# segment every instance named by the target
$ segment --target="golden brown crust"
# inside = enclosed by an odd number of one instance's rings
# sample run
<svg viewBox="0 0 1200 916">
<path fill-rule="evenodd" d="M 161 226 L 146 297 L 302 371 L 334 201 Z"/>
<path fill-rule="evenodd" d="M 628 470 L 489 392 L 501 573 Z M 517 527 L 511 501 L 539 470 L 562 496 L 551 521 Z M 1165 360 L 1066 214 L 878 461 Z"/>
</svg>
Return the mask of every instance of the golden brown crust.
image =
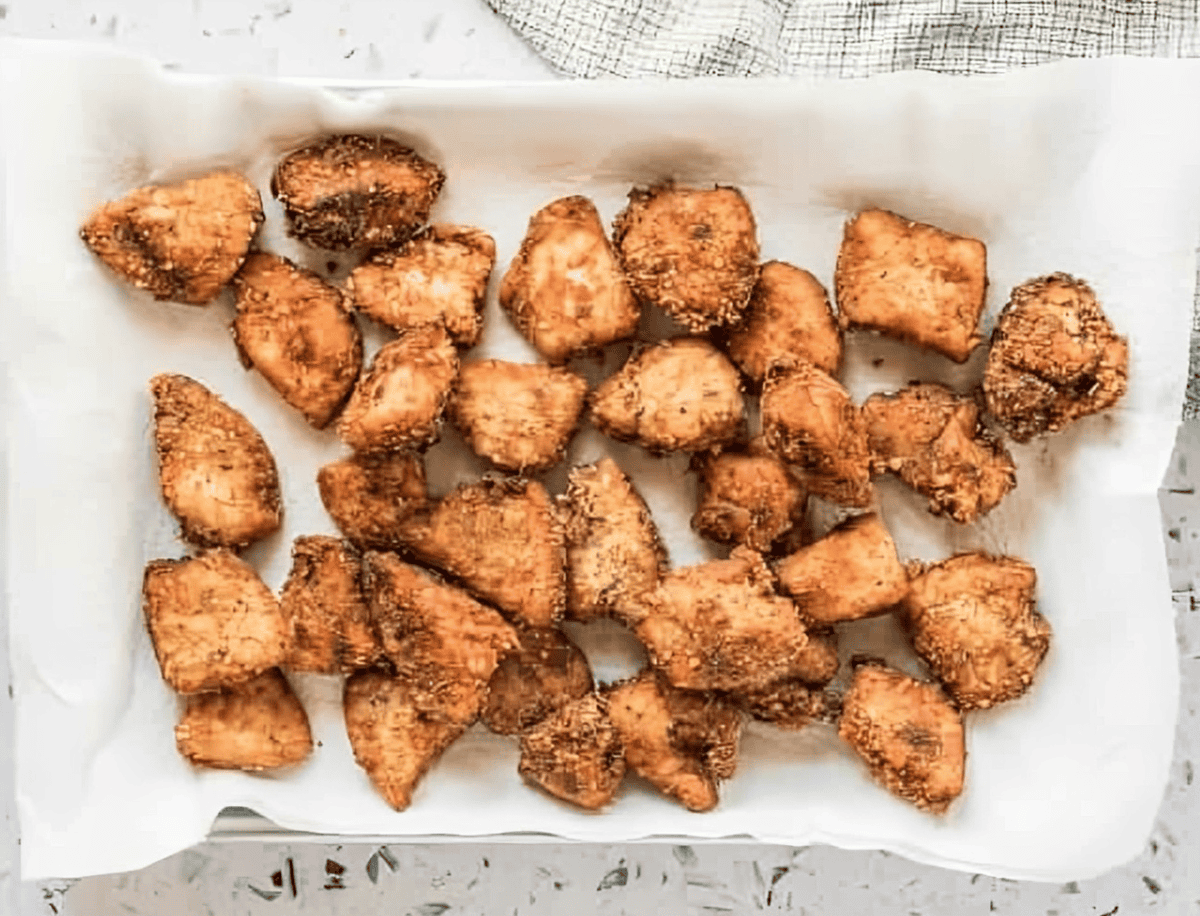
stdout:
<svg viewBox="0 0 1200 916">
<path fill-rule="evenodd" d="M 726 452 L 698 461 L 701 486 L 700 502 L 690 524 L 696 531 L 718 543 L 735 545 L 740 544 L 761 552 L 769 552 L 778 541 L 803 524 L 807 495 L 801 484 L 784 463 L 761 447 L 752 447 L 748 453 Z"/>
<path fill-rule="evenodd" d="M 611 802 L 619 787 L 625 772 L 624 750 L 618 732 L 607 715 L 607 702 L 600 696 L 590 691 L 581 697 L 570 701 L 521 735 L 521 755 L 518 769 L 521 776 L 556 797 L 589 810 L 596 810 Z"/>
<path fill-rule="evenodd" d="M 783 680 L 761 689 L 743 692 L 731 697 L 754 719 L 768 723 L 785 730 L 799 731 L 814 721 L 831 721 L 840 714 L 840 703 L 830 692 L 817 689 L 798 680 Z"/>
<path fill-rule="evenodd" d="M 440 168 L 394 140 L 381 136 L 333 135 L 289 154 L 278 163 L 271 180 L 271 192 L 283 205 L 290 234 L 311 246 L 333 250 L 396 245 L 411 237 L 425 222 L 446 178 Z"/>
<path fill-rule="evenodd" d="M 174 184 L 142 187 L 96 209 L 79 232 L 84 243 L 123 279 L 161 299 L 201 305 L 213 300 L 239 269 L 264 218 L 260 196 L 255 188 L 236 172 L 220 171 Z"/>
<path fill-rule="evenodd" d="M 424 506 L 428 501 L 424 464 L 420 455 L 411 451 L 374 454 L 356 454 L 325 465 L 318 471 L 317 482 L 322 502 L 337 526 L 348 539 L 361 549 L 395 550 L 402 546 L 399 531 L 402 520 L 412 512 Z"/>
<path fill-rule="evenodd" d="M 552 628 L 518 628 L 519 647 L 506 653 L 501 659 L 489 682 L 487 700 L 480 717 L 488 728 L 499 734 L 521 734 L 566 704 L 591 692 L 593 687 L 592 675 L 586 656 L 562 631 Z"/>
<path fill-rule="evenodd" d="M 257 429 L 241 414 L 195 380 L 182 375 L 164 374 L 153 377 L 150 384 L 155 404 L 155 438 L 161 490 L 167 506 L 180 522 L 183 538 L 195 545 L 240 548 L 273 532 L 281 525 L 282 512 L 278 472 L 272 455 Z"/>
</svg>

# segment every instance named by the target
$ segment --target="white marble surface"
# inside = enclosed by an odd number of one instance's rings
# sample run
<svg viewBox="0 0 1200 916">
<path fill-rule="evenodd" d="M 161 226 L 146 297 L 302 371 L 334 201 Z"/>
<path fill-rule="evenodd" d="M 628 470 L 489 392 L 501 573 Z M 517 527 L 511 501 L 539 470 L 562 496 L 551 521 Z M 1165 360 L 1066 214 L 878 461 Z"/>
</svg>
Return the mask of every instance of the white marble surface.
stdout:
<svg viewBox="0 0 1200 916">
<path fill-rule="evenodd" d="M 307 913 L 538 914 L 587 912 L 684 914 L 771 910 L 822 914 L 1110 914 L 1200 912 L 1200 785 L 1193 776 L 1200 757 L 1200 616 L 1192 599 L 1192 582 L 1200 568 L 1200 421 L 1183 426 L 1162 495 L 1165 539 L 1175 590 L 1183 690 L 1172 777 L 1151 842 L 1136 860 L 1098 879 L 1061 885 L 1012 882 L 927 868 L 886 854 L 739 845 L 400 845 L 289 843 L 235 840 L 203 844 L 134 874 L 24 885 L 17 881 L 17 833 L 12 796 L 10 698 L 0 693 L 0 790 L 5 816 L 0 831 L 0 913 L 45 914 Z M 364 2 L 192 0 L 0 0 L 0 34 L 107 42 L 152 55 L 188 71 L 356 78 L 553 78 L 554 74 L 477 0 L 401 0 Z M 0 627 L 0 663 L 7 681 L 7 637 Z"/>
</svg>

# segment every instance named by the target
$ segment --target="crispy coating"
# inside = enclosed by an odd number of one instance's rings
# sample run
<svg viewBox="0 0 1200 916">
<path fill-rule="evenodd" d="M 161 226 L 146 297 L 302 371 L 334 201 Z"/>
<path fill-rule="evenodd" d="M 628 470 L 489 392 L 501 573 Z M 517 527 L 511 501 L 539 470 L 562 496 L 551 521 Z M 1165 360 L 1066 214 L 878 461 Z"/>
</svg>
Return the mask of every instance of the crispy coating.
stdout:
<svg viewBox="0 0 1200 916">
<path fill-rule="evenodd" d="M 782 538 L 803 524 L 807 495 L 800 483 L 783 462 L 755 443 L 747 453 L 726 452 L 697 461 L 701 485 L 700 502 L 690 524 L 696 531 L 718 543 L 735 545 L 740 544 L 761 552 L 768 552 Z"/>
<path fill-rule="evenodd" d="M 188 696 L 183 716 L 174 729 L 178 751 L 195 766 L 260 771 L 299 764 L 311 754 L 313 744 L 307 714 L 281 672 L 273 668 L 236 687 Z"/>
<path fill-rule="evenodd" d="M 292 549 L 292 568 L 281 592 L 280 607 L 289 623 L 292 643 L 286 666 L 289 670 L 328 674 L 347 673 L 374 665 L 380 660 L 381 650 L 371 619 L 361 580 L 361 554 L 350 542 L 326 536 L 306 536 L 295 539 Z"/>
<path fill-rule="evenodd" d="M 560 363 L 576 355 L 634 335 L 642 310 L 619 266 L 593 202 L 582 196 L 569 196 L 546 205 L 532 217 L 519 250 L 502 281 L 498 300 L 518 329 L 551 363 Z"/>
<path fill-rule="evenodd" d="M 338 435 L 357 452 L 381 452 L 426 446 L 436 442 L 440 434 L 440 420 L 459 370 L 458 354 L 446 332 L 439 326 L 426 326 L 408 331 L 379 350 L 366 374 L 360 379 L 349 399 L 337 424 Z"/>
<path fill-rule="evenodd" d="M 652 451 L 698 451 L 725 446 L 744 436 L 745 410 L 740 375 L 726 357 L 709 342 L 700 338 L 674 338 L 646 347 L 630 357 L 623 367 L 594 390 L 591 397 L 591 419 L 603 432 L 620 441 L 635 442 Z"/>
<path fill-rule="evenodd" d="M 408 239 L 424 224 L 446 178 L 440 168 L 394 140 L 382 136 L 342 135 L 332 136 L 286 155 L 277 165 L 271 180 L 271 191 L 283 206 L 290 234 L 309 245 L 334 250 L 352 248 L 393 246 Z"/>
<path fill-rule="evenodd" d="M 775 571 L 781 588 L 794 598 L 801 615 L 819 624 L 830 624 L 884 614 L 891 610 L 908 592 L 908 574 L 898 558 L 895 545 L 881 519 L 873 512 L 846 519 L 822 538 L 786 557 L 777 564 Z"/>
<path fill-rule="evenodd" d="M 342 292 L 324 282 L 317 274 L 301 268 L 284 258 L 263 252 L 253 252 L 233 279 L 237 312 L 232 327 L 235 343 L 244 363 L 257 369 L 287 403 L 299 410 L 310 424 L 319 429 L 326 427 L 350 394 L 362 366 L 362 338 Z"/>
<path fill-rule="evenodd" d="M 789 364 L 797 360 L 807 361 L 830 375 L 836 374 L 841 362 L 842 334 L 825 289 L 811 273 L 781 261 L 771 261 L 762 266 L 743 320 L 729 331 L 726 344 L 730 357 L 755 385 L 761 385 L 772 366 Z"/>
<path fill-rule="evenodd" d="M 156 657 L 165 680 L 178 692 L 185 694 L 238 685 L 286 660 L 289 649 L 289 630 L 277 600 L 252 567 L 225 548 L 212 548 L 194 557 L 177 560 L 153 560 L 145 568 L 143 584 L 143 606 Z"/>
<path fill-rule="evenodd" d="M 663 309 L 694 333 L 737 322 L 746 308 L 758 274 L 759 248 L 754 217 L 745 198 L 737 189 L 717 186 L 711 189 L 686 188 L 667 184 L 649 188 L 636 188 L 630 191 L 628 205 L 615 219 L 613 236 L 623 269 L 638 297 Z"/>
<path fill-rule="evenodd" d="M 624 616 L 646 648 L 652 662 L 674 686 L 696 690 L 749 691 L 788 678 L 815 684 L 825 684 L 837 672 L 837 652 L 832 640 L 809 631 L 790 599 L 774 593 L 774 578 L 759 554 L 740 546 L 727 558 L 671 571 L 656 590 L 641 595 Z"/>
<path fill-rule="evenodd" d="M 557 500 L 565 534 L 567 583 L 566 614 L 569 619 L 585 621 L 612 615 L 627 601 L 656 586 L 667 569 L 667 555 L 648 507 L 630 480 L 609 457 L 590 465 L 577 467 L 569 473 L 567 492 Z"/>
<path fill-rule="evenodd" d="M 428 502 L 425 471 L 421 456 L 411 451 L 374 454 L 356 454 L 325 465 L 318 471 L 317 482 L 322 502 L 337 526 L 350 541 L 361 549 L 395 550 L 402 546 L 399 530 L 402 519 Z"/>
<path fill-rule="evenodd" d="M 733 776 L 736 766 L 742 719 L 735 705 L 715 694 L 676 689 L 652 671 L 646 670 L 633 678 L 616 684 L 608 689 L 609 715 L 625 748 L 625 760 L 630 770 L 646 779 L 660 791 L 694 811 L 708 811 L 718 804 L 718 783 Z"/>
<path fill-rule="evenodd" d="M 473 484 L 463 485 L 438 502 L 405 518 L 401 525 L 401 539 L 406 550 L 419 560 L 452 575 L 477 597 L 492 604 L 513 619 L 531 627 L 549 627 L 561 617 L 565 599 L 565 566 L 563 531 L 550 496 L 542 484 L 522 479 L 485 479 Z"/>
<path fill-rule="evenodd" d="M 1129 354 L 1127 340 L 1117 335 L 1087 283 L 1060 272 L 1024 283 L 1014 289 L 994 328 L 983 384 L 987 407 L 1014 440 L 1024 442 L 1043 433 L 1058 431 L 1076 419 L 1110 408 L 1124 395 L 1127 385 Z"/>
<path fill-rule="evenodd" d="M 489 683 L 487 701 L 480 718 L 488 728 L 499 734 L 520 734 L 537 724 L 568 703 L 590 693 L 593 687 L 591 670 L 585 655 L 563 632 L 554 628 L 518 628 L 519 647 L 504 654 Z"/>
<path fill-rule="evenodd" d="M 175 184 L 141 187 L 119 199 L 102 205 L 90 215 L 80 232 L 82 240 L 108 267 L 136 287 L 150 292 L 156 299 L 203 305 L 214 299 L 239 269 L 264 218 L 259 192 L 238 173 L 221 171 Z"/>
<path fill-rule="evenodd" d="M 840 713 L 840 704 L 831 694 L 796 680 L 783 680 L 761 689 L 740 693 L 734 697 L 744 711 L 757 720 L 765 722 L 785 730 L 799 731 L 814 721 L 830 721 Z"/>
<path fill-rule="evenodd" d="M 155 404 L 155 438 L 161 491 L 167 506 L 180 522 L 184 540 L 197 545 L 240 548 L 275 531 L 281 524 L 282 512 L 278 472 L 273 456 L 256 428 L 245 417 L 199 383 L 183 375 L 163 374 L 152 377 L 150 385 Z"/>
<path fill-rule="evenodd" d="M 355 307 L 364 314 L 399 331 L 430 324 L 441 324 L 459 347 L 471 347 L 477 343 L 482 329 L 485 294 L 495 257 L 495 242 L 488 233 L 475 227 L 440 224 L 430 227 L 398 248 L 378 252 L 352 271 L 346 283 Z"/>
<path fill-rule="evenodd" d="M 865 760 L 873 777 L 892 793 L 926 811 L 941 814 L 962 791 L 966 756 L 963 722 L 960 713 L 935 684 L 918 681 L 875 660 L 858 661 L 851 687 L 844 698 L 838 734 Z"/>
<path fill-rule="evenodd" d="M 556 797 L 589 810 L 596 810 L 611 802 L 619 787 L 626 769 L 624 749 L 617 731 L 608 715 L 606 699 L 590 691 L 583 696 L 568 703 L 521 735 L 521 755 L 518 769 L 521 776 Z"/>
<path fill-rule="evenodd" d="M 539 364 L 523 364 L 491 359 L 463 364 L 448 410 L 450 416 L 472 450 L 503 470 L 518 473 L 548 469 L 562 459 L 569 441 L 577 426 L 588 388 L 586 380 L 571 370 Z"/>
<path fill-rule="evenodd" d="M 938 351 L 960 364 L 982 340 L 977 329 L 987 287 L 986 250 L 982 242 L 909 220 L 888 211 L 875 209 L 860 212 L 846 224 L 834 276 L 841 326 L 865 328 Z"/>
<path fill-rule="evenodd" d="M 926 568 L 914 567 L 910 592 L 901 605 L 902 617 L 916 650 L 962 710 L 985 708 L 1025 694 L 1050 645 L 1051 627 L 1036 608 L 1036 573 L 1032 566 L 1012 557 L 995 557 L 980 553 L 960 554 Z"/>
<path fill-rule="evenodd" d="M 784 460 L 800 467 L 803 485 L 810 493 L 847 506 L 864 507 L 870 504 L 872 494 L 866 425 L 860 409 L 852 403 L 849 393 L 833 378 L 810 364 L 801 362 L 788 369 L 771 373 L 764 384 L 761 401 L 763 437 L 766 446 Z"/>
<path fill-rule="evenodd" d="M 867 428 L 872 468 L 875 473 L 891 472 L 928 499 L 931 513 L 947 516 L 960 523 L 972 523 L 996 506 L 1016 484 L 1015 465 L 1004 444 L 983 425 L 978 404 L 972 397 L 961 396 L 941 385 L 930 383 L 912 383 L 893 395 L 874 394 L 861 407 Z"/>
</svg>

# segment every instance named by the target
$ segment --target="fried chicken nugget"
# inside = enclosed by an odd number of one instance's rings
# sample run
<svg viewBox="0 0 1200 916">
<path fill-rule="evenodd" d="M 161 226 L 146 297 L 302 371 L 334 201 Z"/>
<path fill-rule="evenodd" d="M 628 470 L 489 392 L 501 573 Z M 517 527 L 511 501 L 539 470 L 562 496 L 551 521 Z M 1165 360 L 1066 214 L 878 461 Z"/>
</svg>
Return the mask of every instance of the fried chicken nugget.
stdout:
<svg viewBox="0 0 1200 916">
<path fill-rule="evenodd" d="M 440 420 L 459 370 L 458 354 L 446 332 L 439 326 L 426 326 L 408 331 L 379 350 L 366 374 L 360 379 L 346 404 L 337 425 L 338 436 L 358 452 L 378 452 L 424 447 L 436 442 L 440 434 Z"/>
<path fill-rule="evenodd" d="M 870 465 L 866 425 L 860 409 L 852 403 L 849 393 L 835 379 L 808 363 L 800 362 L 784 370 L 772 372 L 764 383 L 761 404 L 764 444 L 785 461 L 801 468 L 803 486 L 810 493 L 846 506 L 865 507 L 871 502 Z"/>
<path fill-rule="evenodd" d="M 629 770 L 645 778 L 660 791 L 694 811 L 710 811 L 718 802 L 718 783 L 732 776 L 735 771 L 742 723 L 741 715 L 733 704 L 715 694 L 676 689 L 649 669 L 634 677 L 607 688 L 609 716 L 625 749 L 625 760 Z"/>
<path fill-rule="evenodd" d="M 167 506 L 180 522 L 183 538 L 196 545 L 240 548 L 275 531 L 281 525 L 282 513 L 279 479 L 275 461 L 261 435 L 247 419 L 198 382 L 182 375 L 160 374 L 151 379 L 150 386 L 155 404 L 155 438 L 161 491 Z"/>
<path fill-rule="evenodd" d="M 334 250 L 367 247 L 388 247 L 407 240 L 424 224 L 446 178 L 440 168 L 394 140 L 381 136 L 335 135 L 286 155 L 277 165 L 271 180 L 271 192 L 283 206 L 290 234 L 311 246 Z"/>
<path fill-rule="evenodd" d="M 569 473 L 567 491 L 558 501 L 566 543 L 566 616 L 572 620 L 585 621 L 612 615 L 628 600 L 656 586 L 667 570 L 667 555 L 648 507 L 630 480 L 610 458 L 604 458 L 594 464 L 575 468 Z"/>
<path fill-rule="evenodd" d="M 783 680 L 770 685 L 762 689 L 742 692 L 733 696 L 743 710 L 757 720 L 768 723 L 785 730 L 796 731 L 803 729 L 814 721 L 830 721 L 840 713 L 840 704 L 828 693 L 797 680 Z"/>
<path fill-rule="evenodd" d="M 613 236 L 623 269 L 638 297 L 663 309 L 694 333 L 737 322 L 746 308 L 758 274 L 759 247 L 755 221 L 747 201 L 738 189 L 718 186 L 711 189 L 685 188 L 670 183 L 649 188 L 633 188 L 626 208 L 616 217 Z"/>
<path fill-rule="evenodd" d="M 502 281 L 498 300 L 518 329 L 551 363 L 561 363 L 574 356 L 632 336 L 637 328 L 642 310 L 617 262 L 593 202 L 582 196 L 571 196 L 553 201 L 533 215 L 519 250 Z"/>
<path fill-rule="evenodd" d="M 727 350 L 731 358 L 755 385 L 761 385 L 770 367 L 804 360 L 833 376 L 839 369 L 842 351 L 842 334 L 825 289 L 811 273 L 782 261 L 771 261 L 762 266 L 743 320 L 728 332 Z"/>
<path fill-rule="evenodd" d="M 567 703 L 521 735 L 521 754 L 518 770 L 522 777 L 554 796 L 588 810 L 596 810 L 611 802 L 623 779 L 626 767 L 624 748 L 617 730 L 608 716 L 606 699 L 591 691 Z"/>
<path fill-rule="evenodd" d="M 411 451 L 374 454 L 356 454 L 323 466 L 318 473 L 317 480 L 321 501 L 339 529 L 353 544 L 362 549 L 396 550 L 402 546 L 399 529 L 402 520 L 413 511 L 425 505 L 428 499 L 424 464 L 420 455 Z"/>
<path fill-rule="evenodd" d="M 499 734 L 520 734 L 542 721 L 568 703 L 591 693 L 593 686 L 591 670 L 585 655 L 562 631 L 552 628 L 517 628 L 519 646 L 501 659 L 489 683 L 487 700 L 480 718 L 490 730 Z"/>
<path fill-rule="evenodd" d="M 863 405 L 873 472 L 890 471 L 929 500 L 929 510 L 936 515 L 947 516 L 960 523 L 972 523 L 996 506 L 1016 484 L 1015 465 L 1004 444 L 983 425 L 978 404 L 973 398 L 959 395 L 942 385 L 930 383 L 911 383 L 896 394 L 874 394 Z"/>
<path fill-rule="evenodd" d="M 348 308 L 343 294 L 312 272 L 299 267 L 287 259 L 264 252 L 252 252 L 233 280 L 237 312 L 231 329 L 244 366 L 257 369 L 286 402 L 300 411 L 311 425 L 319 429 L 326 427 L 353 389 L 362 365 L 362 336 Z"/>
<path fill-rule="evenodd" d="M 822 538 L 784 558 L 776 566 L 775 571 L 781 588 L 794 598 L 800 613 L 806 618 L 820 624 L 832 624 L 886 613 L 905 597 L 909 588 L 908 574 L 898 559 L 895 544 L 879 517 L 874 512 L 848 518 Z"/>
<path fill-rule="evenodd" d="M 1079 418 L 1112 407 L 1126 392 L 1129 355 L 1127 341 L 1116 334 L 1089 285 L 1062 272 L 1023 283 L 1014 289 L 994 328 L 983 384 L 987 408 L 1015 441 L 1024 442 L 1043 433 L 1058 431 Z"/>
<path fill-rule="evenodd" d="M 727 560 L 717 560 L 671 571 L 657 588 L 632 602 L 623 616 L 646 647 L 652 663 L 664 673 L 673 686 L 697 690 L 750 691 L 789 678 L 817 685 L 830 681 L 837 669 L 837 650 L 832 639 L 809 631 L 791 600 L 774 593 L 774 578 L 759 553 L 737 546 Z"/>
<path fill-rule="evenodd" d="M 622 368 L 591 392 L 591 418 L 600 430 L 619 441 L 634 442 L 651 451 L 699 451 L 728 445 L 744 435 L 745 406 L 739 372 L 718 349 L 702 338 L 675 338 L 651 345 L 632 355 Z"/>
<path fill-rule="evenodd" d="M 458 347 L 471 347 L 477 343 L 482 329 L 485 294 L 495 257 L 495 242 L 488 233 L 475 227 L 441 224 L 432 226 L 397 248 L 378 252 L 351 272 L 346 285 L 356 308 L 371 318 L 399 331 L 430 324 L 441 324 Z"/>
<path fill-rule="evenodd" d="M 588 388 L 586 379 L 570 370 L 539 364 L 522 364 L 492 359 L 466 363 L 462 367 L 447 411 L 471 449 L 503 470 L 517 473 L 546 470 L 562 459 L 569 441 L 577 426 Z"/>
<path fill-rule="evenodd" d="M 892 793 L 932 813 L 942 813 L 962 792 L 966 752 L 962 716 L 935 684 L 918 681 L 875 660 L 856 659 L 854 679 L 844 701 L 838 734 L 865 760 L 873 777 Z"/>
<path fill-rule="evenodd" d="M 701 484 L 700 502 L 690 524 L 697 532 L 719 543 L 746 546 L 761 552 L 768 552 L 781 538 L 803 524 L 807 495 L 800 483 L 784 463 L 757 443 L 746 453 L 724 452 L 716 456 L 708 456 L 697 462 Z"/>
<path fill-rule="evenodd" d="M 308 718 L 303 707 L 279 669 L 270 669 L 239 686 L 188 696 L 184 715 L 174 729 L 178 751 L 194 765 L 213 768 L 259 771 L 300 764 L 312 753 L 313 745 Z"/>
<path fill-rule="evenodd" d="M 239 269 L 264 218 L 260 194 L 245 178 L 235 172 L 222 171 L 170 185 L 152 185 L 134 190 L 121 199 L 104 204 L 91 214 L 79 233 L 83 241 L 107 266 L 135 287 L 149 291 L 155 298 L 203 306 L 215 298 Z"/>
<path fill-rule="evenodd" d="M 225 548 L 212 548 L 194 557 L 177 560 L 153 560 L 145 568 L 143 584 L 143 606 L 156 657 L 165 680 L 179 693 L 187 694 L 240 684 L 266 670 L 284 663 L 290 647 L 288 626 L 276 598 L 252 567 Z"/>
<path fill-rule="evenodd" d="M 1050 645 L 1051 630 L 1049 623 L 1036 609 L 1036 572 L 1030 565 L 1012 557 L 996 557 L 981 553 L 965 553 L 924 568 L 914 565 L 911 587 L 901 606 L 901 615 L 915 648 L 961 710 L 985 708 L 1025 694 Z"/>
</svg>

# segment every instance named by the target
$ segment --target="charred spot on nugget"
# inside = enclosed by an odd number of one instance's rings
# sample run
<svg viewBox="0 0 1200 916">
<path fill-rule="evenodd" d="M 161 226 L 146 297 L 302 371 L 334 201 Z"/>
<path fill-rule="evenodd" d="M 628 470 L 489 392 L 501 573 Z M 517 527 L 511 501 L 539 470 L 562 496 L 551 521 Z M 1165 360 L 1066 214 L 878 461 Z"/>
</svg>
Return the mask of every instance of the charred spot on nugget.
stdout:
<svg viewBox="0 0 1200 916">
<path fill-rule="evenodd" d="M 558 798 L 588 810 L 596 810 L 611 802 L 620 785 L 626 769 L 624 750 L 618 731 L 608 716 L 606 699 L 590 691 L 581 697 L 570 700 L 521 735 L 518 771 L 524 779 Z"/>
<path fill-rule="evenodd" d="M 172 184 L 146 186 L 105 204 L 91 214 L 79 233 L 83 241 L 105 264 L 126 281 L 160 299 L 196 305 L 206 304 L 215 298 L 240 268 L 264 216 L 259 192 L 243 177 L 235 172 L 222 171 Z"/>
<path fill-rule="evenodd" d="M 982 339 L 977 330 L 987 286 L 986 249 L 981 241 L 910 220 L 882 209 L 861 211 L 846 224 L 835 272 L 835 287 L 842 328 L 864 328 L 937 351 L 958 363 L 964 362 Z"/>
<path fill-rule="evenodd" d="M 323 504 L 341 532 L 360 549 L 396 550 L 402 545 L 399 533 L 402 520 L 428 501 L 424 463 L 420 455 L 412 452 L 388 452 L 376 454 L 355 454 L 322 466 L 317 475 L 318 490 Z"/>
<path fill-rule="evenodd" d="M 831 693 L 814 687 L 801 681 L 791 679 L 777 682 L 760 689 L 745 691 L 730 696 L 739 706 L 755 720 L 767 723 L 784 730 L 799 731 L 814 722 L 828 722 L 840 715 L 840 704 Z"/>
<path fill-rule="evenodd" d="M 987 408 L 1014 441 L 1025 442 L 1041 434 L 1059 431 L 1079 418 L 1111 408 L 1127 390 L 1129 354 L 1127 341 L 1116 334 L 1089 285 L 1062 272 L 1026 282 L 1015 288 L 998 319 L 993 333 L 983 384 Z"/>
<path fill-rule="evenodd" d="M 522 628 L 516 630 L 520 646 L 507 652 L 501 659 L 489 683 L 487 700 L 481 715 L 482 722 L 493 732 L 509 735 L 522 733 L 551 715 L 564 705 L 590 693 L 593 687 L 591 670 L 585 655 L 562 631 L 554 628 Z"/>
<path fill-rule="evenodd" d="M 807 495 L 801 484 L 784 463 L 757 443 L 746 453 L 724 452 L 718 455 L 700 457 L 696 461 L 701 487 L 700 502 L 690 524 L 697 532 L 720 544 L 743 545 L 763 553 L 770 552 L 776 543 L 803 524 Z"/>
<path fill-rule="evenodd" d="M 277 165 L 271 180 L 271 191 L 284 207 L 289 233 L 310 246 L 332 250 L 388 247 L 406 241 L 425 223 L 446 178 L 440 168 L 407 147 L 384 136 L 334 135 L 286 155 Z"/>
</svg>

